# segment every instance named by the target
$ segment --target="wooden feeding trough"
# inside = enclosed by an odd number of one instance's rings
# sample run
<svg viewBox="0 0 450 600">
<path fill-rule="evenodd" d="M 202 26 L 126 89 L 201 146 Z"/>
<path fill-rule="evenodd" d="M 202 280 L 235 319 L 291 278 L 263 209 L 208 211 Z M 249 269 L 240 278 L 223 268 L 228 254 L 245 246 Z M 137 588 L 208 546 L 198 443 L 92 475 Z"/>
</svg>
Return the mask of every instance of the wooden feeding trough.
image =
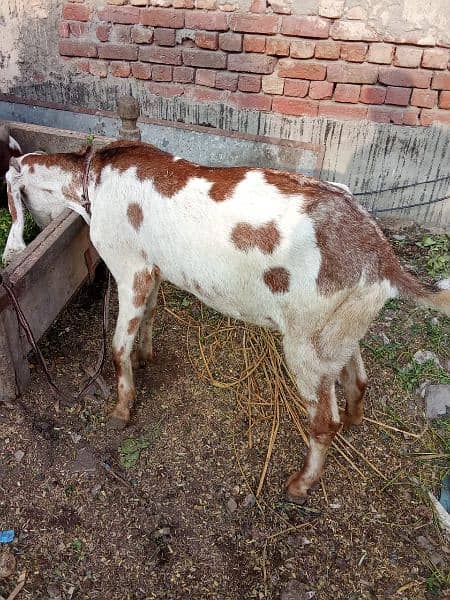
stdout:
<svg viewBox="0 0 450 600">
<path fill-rule="evenodd" d="M 46 227 L 27 247 L 14 262 L 7 266 L 3 272 L 13 287 L 18 300 L 36 340 L 40 339 L 70 300 L 85 282 L 92 280 L 99 258 L 90 241 L 88 226 L 78 214 L 66 210 Z M 15 311 L 4 288 L 0 285 L 0 400 L 12 400 L 23 393 L 30 379 L 27 356 L 31 348 L 19 325 Z M 21 146 L 24 152 L 43 150 L 47 152 L 78 151 L 86 145 L 86 135 L 63 130 L 26 124 L 9 123 L 11 133 Z M 136 120 L 139 113 L 137 103 L 131 98 L 120 98 L 119 103 L 119 114 L 122 118 L 121 139 L 139 139 L 139 132 L 136 128 Z M 94 146 L 99 148 L 114 140 L 102 137 L 94 139 Z"/>
</svg>

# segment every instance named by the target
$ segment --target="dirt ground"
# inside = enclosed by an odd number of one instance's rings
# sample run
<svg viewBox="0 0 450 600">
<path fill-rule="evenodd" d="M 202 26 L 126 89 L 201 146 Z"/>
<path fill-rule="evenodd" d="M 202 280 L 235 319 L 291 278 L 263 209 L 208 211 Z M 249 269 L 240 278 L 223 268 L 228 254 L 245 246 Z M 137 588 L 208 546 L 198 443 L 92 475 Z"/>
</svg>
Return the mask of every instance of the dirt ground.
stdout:
<svg viewBox="0 0 450 600">
<path fill-rule="evenodd" d="M 329 456 L 321 485 L 314 490 L 304 508 L 285 502 L 282 490 L 287 476 L 300 465 L 306 447 L 285 411 L 262 492 L 256 502 L 254 496 L 265 457 L 272 422 L 263 419 L 255 424 L 249 449 L 248 422 L 231 389 L 220 390 L 199 375 L 198 347 L 184 323 L 160 308 L 155 333 L 156 362 L 136 374 L 138 400 L 130 426 L 123 432 L 108 431 L 105 418 L 114 400 L 113 368 L 109 359 L 103 375 L 112 392 L 107 401 L 97 389 L 73 406 L 63 406 L 57 415 L 42 373 L 31 354 L 32 380 L 28 393 L 17 403 L 0 405 L 0 529 L 15 529 L 16 539 L 7 547 L 17 561 L 12 575 L 0 581 L 0 597 L 7 598 L 24 571 L 27 577 L 17 599 L 228 599 L 332 600 L 448 598 L 450 548 L 443 541 L 427 499 L 426 490 L 438 491 L 440 479 L 450 464 L 450 423 L 444 419 L 430 427 L 424 416 L 424 401 L 415 391 L 424 380 L 450 382 L 447 370 L 431 364 L 417 365 L 411 358 L 417 350 L 433 350 L 442 365 L 448 364 L 450 321 L 436 313 L 391 300 L 363 341 L 363 354 L 370 380 L 366 406 L 367 419 L 361 427 L 344 433 L 351 463 L 334 449 Z M 85 378 L 85 368 L 94 366 L 101 340 L 101 296 L 104 277 L 100 270 L 95 284 L 82 290 L 41 342 L 41 348 L 58 383 L 67 391 L 75 391 Z M 416 246 L 425 233 L 410 228 L 392 233 L 397 253 L 426 280 L 430 272 L 428 249 Z M 181 314 L 199 313 L 199 302 L 165 287 L 166 307 Z M 231 348 L 224 348 L 223 370 L 240 373 Z"/>
</svg>

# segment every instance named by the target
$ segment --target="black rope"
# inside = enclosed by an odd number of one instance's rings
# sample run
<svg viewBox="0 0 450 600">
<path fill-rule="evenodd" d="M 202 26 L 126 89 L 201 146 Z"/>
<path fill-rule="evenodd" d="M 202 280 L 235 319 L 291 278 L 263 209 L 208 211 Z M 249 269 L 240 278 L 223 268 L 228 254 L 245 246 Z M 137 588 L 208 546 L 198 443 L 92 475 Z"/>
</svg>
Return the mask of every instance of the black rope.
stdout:
<svg viewBox="0 0 450 600">
<path fill-rule="evenodd" d="M 389 191 L 394 191 L 401 190 L 421 185 L 427 185 L 425 184 L 440 182 L 438 181 L 450 180 L 450 175 L 441 177 L 434 179 L 421 182 L 417 182 L 408 184 L 405 184 L 401 186 L 391 188 L 387 188 L 376 190 L 364 192 L 357 192 L 351 193 L 355 196 L 368 195 L 372 195 L 381 193 Z"/>
</svg>

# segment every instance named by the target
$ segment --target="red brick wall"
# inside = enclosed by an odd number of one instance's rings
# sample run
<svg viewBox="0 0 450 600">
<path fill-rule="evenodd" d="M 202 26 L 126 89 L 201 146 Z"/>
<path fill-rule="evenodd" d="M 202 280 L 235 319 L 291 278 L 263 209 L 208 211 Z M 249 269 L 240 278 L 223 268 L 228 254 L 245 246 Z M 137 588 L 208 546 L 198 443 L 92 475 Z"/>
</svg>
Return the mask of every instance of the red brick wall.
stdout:
<svg viewBox="0 0 450 600">
<path fill-rule="evenodd" d="M 365 119 L 380 122 L 410 125 L 428 125 L 435 121 L 450 124 L 450 93 L 449 44 L 430 45 L 430 38 L 412 34 L 407 40 L 383 36 L 361 20 L 342 18 L 342 2 L 322 0 L 316 14 L 301 16 L 291 14 L 291 3 L 287 0 L 251 0 L 249 12 L 239 12 L 239 2 L 230 0 L 111 0 L 95 9 L 83 0 L 73 0 L 64 6 L 59 31 L 59 53 L 81 73 L 97 78 L 136 78 L 152 94 L 168 97 L 182 96 L 193 102 L 220 102 L 240 108 L 299 116 L 326 116 L 341 119 Z"/>
</svg>

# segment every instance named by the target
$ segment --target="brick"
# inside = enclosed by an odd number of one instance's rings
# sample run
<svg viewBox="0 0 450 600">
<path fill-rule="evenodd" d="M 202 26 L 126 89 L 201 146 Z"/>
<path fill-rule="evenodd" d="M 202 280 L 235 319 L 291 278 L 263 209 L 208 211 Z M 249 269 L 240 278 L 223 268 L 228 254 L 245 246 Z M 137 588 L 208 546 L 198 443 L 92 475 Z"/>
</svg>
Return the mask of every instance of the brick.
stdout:
<svg viewBox="0 0 450 600">
<path fill-rule="evenodd" d="M 244 51 L 246 52 L 265 53 L 266 39 L 264 36 L 260 36 L 244 35 L 243 47 Z"/>
<path fill-rule="evenodd" d="M 407 46 L 397 46 L 393 63 L 396 67 L 397 66 L 409 68 L 416 68 L 420 66 L 423 54 L 423 50 L 419 48 Z"/>
<path fill-rule="evenodd" d="M 427 71 L 405 69 L 398 67 L 380 67 L 379 72 L 379 81 L 386 85 L 405 87 L 409 87 L 428 88 L 430 85 L 431 77 L 431 73 Z"/>
<path fill-rule="evenodd" d="M 334 19 L 342 17 L 344 8 L 344 0 L 320 0 L 318 11 L 318 14 L 321 16 L 330 18 Z"/>
<path fill-rule="evenodd" d="M 126 62 L 116 61 L 110 64 L 110 68 L 111 74 L 116 77 L 120 77 L 125 78 L 129 77 L 131 73 L 130 63 Z"/>
<path fill-rule="evenodd" d="M 211 32 L 197 31 L 195 34 L 195 44 L 200 48 L 214 50 L 218 48 L 219 44 L 218 40 L 219 36 L 217 32 Z"/>
<path fill-rule="evenodd" d="M 90 10 L 88 6 L 74 4 L 70 4 L 66 4 L 63 9 L 63 19 L 70 20 L 87 22 L 90 17 Z"/>
<path fill-rule="evenodd" d="M 443 90 L 450 90 L 450 72 L 440 72 L 433 75 L 432 83 L 431 85 L 432 89 Z M 428 87 L 426 86 L 415 86 L 418 87 Z"/>
<path fill-rule="evenodd" d="M 321 102 L 319 105 L 318 115 L 344 120 L 365 120 L 367 117 L 367 112 L 368 110 L 366 106 L 347 104 L 340 104 L 333 102 Z"/>
<path fill-rule="evenodd" d="M 239 75 L 236 73 L 231 73 L 227 72 L 219 71 L 216 76 L 215 87 L 219 89 L 225 90 L 236 91 L 238 83 L 238 79 Z"/>
<path fill-rule="evenodd" d="M 272 103 L 272 97 L 259 94 L 248 94 L 237 92 L 230 97 L 230 103 L 234 105 L 240 109 L 252 110 L 265 111 L 270 111 Z"/>
<path fill-rule="evenodd" d="M 364 65 L 344 63 L 332 63 L 328 66 L 327 73 L 327 78 L 329 81 L 341 83 L 374 83 L 377 81 L 378 67 L 371 65 Z"/>
<path fill-rule="evenodd" d="M 223 11 L 227 12 L 231 12 L 237 9 L 238 7 L 238 0 L 230 1 L 223 0 L 219 0 L 219 3 L 218 8 Z"/>
<path fill-rule="evenodd" d="M 450 110 L 436 109 L 422 109 L 420 116 L 420 124 L 424 126 L 428 126 L 435 122 L 443 123 L 449 125 L 450 123 Z"/>
<path fill-rule="evenodd" d="M 449 59 L 449 54 L 448 50 L 444 49 L 436 48 L 429 48 L 424 50 L 423 54 L 422 63 L 422 67 L 426 68 L 435 69 L 446 69 Z"/>
<path fill-rule="evenodd" d="M 415 108 L 409 107 L 403 111 L 402 118 L 402 124 L 412 126 L 418 126 L 420 123 L 419 117 L 420 115 L 419 110 Z"/>
<path fill-rule="evenodd" d="M 450 91 L 441 91 L 439 97 L 439 107 L 443 109 L 450 109 Z"/>
<path fill-rule="evenodd" d="M 403 106 L 408 106 L 411 94 L 411 89 L 406 87 L 395 87 L 389 86 L 387 87 L 385 103 L 388 104 L 393 104 Z"/>
<path fill-rule="evenodd" d="M 197 69 L 195 75 L 195 84 L 200 85 L 211 87 L 215 87 L 216 71 L 208 69 Z"/>
<path fill-rule="evenodd" d="M 393 123 L 399 125 L 419 125 L 419 109 L 415 108 L 401 108 L 386 106 L 368 106 L 368 119 L 378 122 L 385 123 Z"/>
<path fill-rule="evenodd" d="M 362 103 L 369 104 L 383 104 L 385 100 L 386 94 L 386 87 L 382 86 L 370 85 L 363 85 L 361 89 L 360 100 Z"/>
<path fill-rule="evenodd" d="M 194 8 L 194 1 L 192 0 L 173 0 L 173 7 L 176 8 L 185 8 L 190 9 Z"/>
<path fill-rule="evenodd" d="M 315 42 L 302 40 L 292 40 L 290 46 L 290 56 L 293 58 L 300 58 L 304 59 L 307 58 L 311 58 L 314 56 L 315 48 Z"/>
<path fill-rule="evenodd" d="M 131 42 L 131 27 L 127 25 L 116 24 L 112 29 L 110 36 L 110 40 L 115 43 L 128 44 Z"/>
<path fill-rule="evenodd" d="M 368 48 L 368 44 L 357 42 L 342 42 L 340 46 L 340 55 L 342 59 L 351 62 L 364 62 L 367 52 Z"/>
<path fill-rule="evenodd" d="M 195 8 L 198 9 L 212 10 L 216 9 L 216 0 L 195 0 Z"/>
<path fill-rule="evenodd" d="M 135 62 L 131 64 L 132 75 L 137 79 L 146 80 L 151 80 L 151 75 L 152 65 L 145 63 Z"/>
<path fill-rule="evenodd" d="M 380 43 L 376 43 L 374 44 L 370 44 L 368 52 L 367 61 L 372 63 L 381 64 L 391 64 L 394 54 L 395 48 L 392 44 Z"/>
<path fill-rule="evenodd" d="M 268 0 L 268 2 L 270 6 L 274 13 L 281 14 L 291 14 L 291 0 Z"/>
<path fill-rule="evenodd" d="M 250 54 L 231 54 L 228 58 L 228 69 L 231 71 L 242 71 L 260 74 L 268 74 L 272 73 L 276 64 L 276 59 L 265 55 L 248 53 Z"/>
<path fill-rule="evenodd" d="M 184 91 L 184 87 L 179 84 L 169 83 L 153 82 L 149 82 L 145 84 L 150 94 L 169 98 L 183 95 Z"/>
<path fill-rule="evenodd" d="M 315 58 L 322 59 L 335 60 L 340 57 L 340 44 L 336 42 L 326 40 L 328 41 L 320 41 L 316 42 L 315 47 Z"/>
<path fill-rule="evenodd" d="M 184 12 L 178 10 L 163 8 L 149 8 L 140 10 L 140 24 L 157 27 L 178 29 L 184 27 Z"/>
<path fill-rule="evenodd" d="M 252 0 L 250 8 L 250 11 L 256 13 L 262 13 L 266 12 L 267 4 L 266 0 Z"/>
<path fill-rule="evenodd" d="M 177 66 L 173 68 L 173 81 L 180 83 L 190 83 L 194 81 L 194 76 L 195 70 L 191 67 Z"/>
<path fill-rule="evenodd" d="M 154 43 L 160 46 L 165 46 L 172 47 L 176 45 L 175 29 L 167 28 L 154 28 Z"/>
<path fill-rule="evenodd" d="M 185 16 L 185 27 L 193 29 L 200 29 L 212 31 L 224 31 L 228 30 L 227 15 L 222 12 L 187 12 Z"/>
<path fill-rule="evenodd" d="M 148 5 L 150 2 L 150 0 L 129 0 L 129 3 L 134 6 L 148 6 Z M 162 7 L 164 0 L 160 0 L 161 4 L 160 4 Z M 165 0 L 166 3 L 167 1 L 170 5 L 170 0 Z M 123 3 L 126 4 L 126 2 Z"/>
<path fill-rule="evenodd" d="M 193 86 L 187 89 L 185 93 L 187 96 L 195 102 L 221 102 L 223 103 L 228 101 L 230 94 L 230 92 L 226 90 L 221 90 L 204 87 Z"/>
<path fill-rule="evenodd" d="M 333 83 L 326 81 L 311 81 L 309 88 L 309 97 L 313 99 L 319 100 L 330 99 L 333 93 L 334 85 Z"/>
<path fill-rule="evenodd" d="M 392 42 L 398 44 L 408 44 L 416 46 L 436 46 L 436 39 L 434 35 L 423 29 L 418 32 L 411 31 L 407 32 L 403 35 L 393 35 L 385 31 L 383 37 L 386 42 Z"/>
<path fill-rule="evenodd" d="M 290 16 L 282 18 L 281 32 L 286 35 L 290 35 L 302 37 L 321 38 L 328 38 L 330 29 L 330 21 L 316 16 L 297 16 L 299 17 Z"/>
<path fill-rule="evenodd" d="M 361 6 L 353 6 L 355 7 L 348 8 L 346 11 L 345 17 L 348 19 L 355 20 L 363 20 L 363 21 L 367 20 L 367 10 Z"/>
<path fill-rule="evenodd" d="M 284 91 L 285 80 L 274 75 L 268 75 L 262 77 L 262 91 L 267 94 L 276 95 L 282 95 Z"/>
<path fill-rule="evenodd" d="M 152 46 L 141 46 L 139 49 L 139 60 L 145 62 L 150 62 L 174 65 L 181 65 L 182 61 L 181 48 L 167 48 Z"/>
<path fill-rule="evenodd" d="M 438 95 L 438 90 L 427 90 L 415 88 L 413 89 L 410 103 L 413 106 L 424 108 L 432 108 L 437 105 Z"/>
<path fill-rule="evenodd" d="M 113 5 L 125 5 L 127 2 L 127 0 L 107 0 L 107 3 Z"/>
<path fill-rule="evenodd" d="M 285 96 L 301 97 L 305 97 L 308 93 L 309 88 L 311 83 L 308 81 L 293 79 L 285 79 L 284 92 Z"/>
<path fill-rule="evenodd" d="M 189 66 L 222 69 L 226 68 L 227 56 L 225 53 L 218 51 L 211 51 L 192 48 L 185 48 L 183 51 L 183 61 L 185 65 Z M 233 54 L 229 56 L 232 58 Z"/>
<path fill-rule="evenodd" d="M 290 41 L 285 38 L 267 38 L 266 43 L 266 52 L 268 55 L 283 56 L 289 56 L 290 46 Z"/>
<path fill-rule="evenodd" d="M 71 36 L 74 37 L 81 37 L 85 35 L 86 31 L 86 24 L 82 22 L 71 22 L 69 26 Z"/>
<path fill-rule="evenodd" d="M 235 14 L 231 16 L 230 27 L 233 31 L 250 33 L 265 34 L 273 34 L 277 32 L 279 18 L 273 15 L 255 15 Z"/>
<path fill-rule="evenodd" d="M 322 64 L 310 62 L 306 62 L 288 58 L 290 59 L 280 59 L 278 66 L 278 75 L 281 77 L 297 78 L 311 80 L 324 80 L 326 76 L 327 68 Z"/>
<path fill-rule="evenodd" d="M 164 82 L 168 82 L 172 81 L 172 66 L 168 65 L 157 65 L 152 65 L 152 79 L 155 81 Z"/>
<path fill-rule="evenodd" d="M 138 44 L 151 43 L 153 39 L 153 30 L 147 27 L 140 25 L 134 25 L 131 31 L 131 37 L 133 42 Z"/>
<path fill-rule="evenodd" d="M 92 57 L 97 57 L 97 48 L 96 44 L 89 42 L 78 41 L 68 40 L 61 40 L 59 43 L 59 53 L 64 56 Z"/>
<path fill-rule="evenodd" d="M 107 77 L 108 71 L 108 62 L 102 61 L 89 61 L 89 73 L 92 75 L 103 78 Z"/>
<path fill-rule="evenodd" d="M 58 33 L 60 38 L 69 38 L 70 34 L 70 32 L 69 23 L 64 22 L 60 22 L 58 25 Z"/>
<path fill-rule="evenodd" d="M 317 116 L 318 112 L 318 102 L 311 100 L 305 100 L 296 98 L 274 97 L 272 104 L 272 111 L 288 115 L 299 116 Z"/>
<path fill-rule="evenodd" d="M 229 52 L 238 52 L 242 51 L 243 36 L 241 34 L 230 32 L 219 34 L 219 47 L 223 50 Z"/>
<path fill-rule="evenodd" d="M 137 47 L 133 45 L 119 44 L 106 43 L 98 46 L 98 54 L 99 58 L 107 59 L 120 60 L 128 60 L 133 61 L 137 60 L 138 55 L 138 51 Z"/>
<path fill-rule="evenodd" d="M 334 22 L 330 29 L 330 35 L 333 39 L 353 41 L 378 41 L 379 37 L 378 33 L 366 23 L 362 21 L 342 20 Z"/>
<path fill-rule="evenodd" d="M 258 75 L 242 74 L 239 77 L 238 85 L 238 89 L 243 92 L 258 93 L 261 89 L 261 76 Z"/>
<path fill-rule="evenodd" d="M 76 71 L 79 73 L 89 73 L 89 60 L 85 59 L 77 61 L 76 62 Z"/>
<path fill-rule="evenodd" d="M 102 42 L 106 42 L 109 41 L 110 32 L 111 30 L 111 26 L 109 25 L 99 25 L 96 29 L 96 36 L 98 40 Z"/>
<path fill-rule="evenodd" d="M 135 24 L 139 23 L 139 9 L 134 7 L 125 6 L 123 7 L 120 6 L 116 7 L 108 7 L 98 12 L 98 17 L 101 21 L 105 21 L 114 23 L 127 24 Z"/>
<path fill-rule="evenodd" d="M 338 83 L 335 88 L 334 99 L 336 102 L 355 103 L 359 101 L 361 86 L 353 84 L 344 84 Z"/>
</svg>

